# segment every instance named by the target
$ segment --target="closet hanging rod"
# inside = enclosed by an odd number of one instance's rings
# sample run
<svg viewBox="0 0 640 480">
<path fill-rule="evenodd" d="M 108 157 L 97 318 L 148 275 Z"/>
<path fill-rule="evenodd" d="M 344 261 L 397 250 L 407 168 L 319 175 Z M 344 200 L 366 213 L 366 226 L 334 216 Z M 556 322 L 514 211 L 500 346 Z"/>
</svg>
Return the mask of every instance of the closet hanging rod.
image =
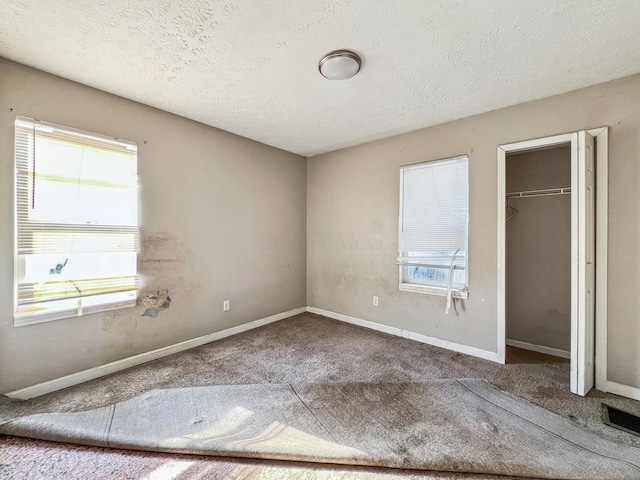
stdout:
<svg viewBox="0 0 640 480">
<path fill-rule="evenodd" d="M 543 196 L 560 195 L 571 194 L 571 187 L 566 187 L 564 188 L 556 188 L 537 190 L 532 190 L 516 192 L 510 192 L 506 194 L 506 198 L 517 198 L 534 197 Z"/>
</svg>

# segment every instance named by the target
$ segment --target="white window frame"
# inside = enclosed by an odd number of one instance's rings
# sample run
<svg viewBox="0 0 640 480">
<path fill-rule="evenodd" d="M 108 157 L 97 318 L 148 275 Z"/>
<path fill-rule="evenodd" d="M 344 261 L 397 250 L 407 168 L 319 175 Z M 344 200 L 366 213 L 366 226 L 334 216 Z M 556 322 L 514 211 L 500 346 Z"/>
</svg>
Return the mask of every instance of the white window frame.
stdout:
<svg viewBox="0 0 640 480">
<path fill-rule="evenodd" d="M 432 284 L 411 283 L 406 281 L 407 274 L 406 273 L 409 266 L 402 265 L 399 260 L 398 269 L 398 282 L 400 291 L 440 296 L 447 296 L 448 289 L 447 286 Z M 468 169 L 468 155 L 458 155 L 458 156 L 418 163 L 417 164 L 404 166 L 400 168 L 399 190 L 399 223 L 398 227 L 399 231 L 402 229 L 404 196 L 403 174 L 402 173 L 404 168 L 465 159 Z M 465 283 L 462 288 L 458 287 L 452 288 L 451 294 L 452 298 L 463 299 L 468 299 L 469 295 L 468 284 L 469 280 L 469 276 L 468 231 L 468 220 L 467 225 L 465 243 L 464 269 L 465 273 Z M 467 191 L 470 186 L 467 179 Z"/>
<path fill-rule="evenodd" d="M 18 327 L 96 313 L 136 306 L 139 289 L 139 274 L 136 268 L 135 290 L 117 291 L 94 295 L 86 295 L 53 301 L 51 305 L 36 311 L 29 311 L 23 307 L 21 312 L 18 300 L 18 287 L 20 279 L 19 267 L 18 236 L 18 218 L 19 204 L 17 186 L 18 174 L 19 176 L 17 153 L 14 159 L 14 177 L 13 181 L 14 195 L 13 213 L 14 217 L 14 303 L 14 326 Z M 114 144 L 132 150 L 136 152 L 136 170 L 138 161 L 136 143 L 89 132 L 22 117 L 16 117 L 16 122 L 33 122 L 37 128 L 50 128 L 59 129 L 69 133 L 84 136 L 91 140 Z M 139 250 L 139 218 L 138 207 L 136 204 L 136 230 L 135 234 L 136 258 Z M 14 149 L 16 145 L 16 140 L 14 136 Z M 37 305 L 46 305 L 45 301 Z"/>
</svg>

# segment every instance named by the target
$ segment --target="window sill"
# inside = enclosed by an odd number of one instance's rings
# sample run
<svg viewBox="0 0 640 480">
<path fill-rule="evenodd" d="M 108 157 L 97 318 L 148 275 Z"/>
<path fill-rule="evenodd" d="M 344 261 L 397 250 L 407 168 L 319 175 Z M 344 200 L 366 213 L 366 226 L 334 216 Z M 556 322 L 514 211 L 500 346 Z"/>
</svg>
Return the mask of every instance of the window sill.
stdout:
<svg viewBox="0 0 640 480">
<path fill-rule="evenodd" d="M 97 313 L 132 307 L 136 306 L 136 298 L 118 301 L 87 306 L 82 307 L 81 313 L 79 313 L 77 308 L 55 309 L 49 309 L 36 312 L 16 312 L 14 315 L 14 327 L 19 327 L 76 317 Z"/>
<path fill-rule="evenodd" d="M 413 284 L 403 283 L 399 283 L 399 289 L 400 291 L 441 296 L 446 296 L 447 292 L 447 288 L 443 287 Z M 452 297 L 459 299 L 468 299 L 469 293 L 467 289 L 452 289 Z"/>
</svg>

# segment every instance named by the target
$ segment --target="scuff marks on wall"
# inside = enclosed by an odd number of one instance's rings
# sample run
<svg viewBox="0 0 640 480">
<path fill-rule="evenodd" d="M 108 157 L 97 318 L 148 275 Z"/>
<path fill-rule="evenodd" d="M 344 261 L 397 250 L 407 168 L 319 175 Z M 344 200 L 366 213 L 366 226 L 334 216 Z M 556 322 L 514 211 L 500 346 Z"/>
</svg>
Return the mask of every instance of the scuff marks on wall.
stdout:
<svg viewBox="0 0 640 480">
<path fill-rule="evenodd" d="M 188 243 L 170 232 L 157 231 L 146 234 L 141 232 L 141 246 L 138 262 L 138 268 L 141 289 L 136 308 L 130 308 L 111 311 L 106 313 L 102 327 L 103 331 L 117 331 L 122 334 L 133 335 L 141 321 L 144 325 L 143 317 L 155 318 L 163 310 L 169 309 L 169 303 L 159 300 L 164 294 L 166 299 L 170 290 L 174 301 L 173 310 L 180 304 L 201 294 L 202 287 L 199 282 L 195 282 L 193 255 Z M 159 299 L 157 304 L 151 305 L 147 299 L 148 295 L 156 295 Z M 165 307 L 161 308 L 163 303 L 167 303 Z M 157 289 L 160 285 L 164 289 Z M 177 314 L 177 310 L 172 313 Z"/>
<path fill-rule="evenodd" d="M 140 259 L 141 266 L 152 264 L 179 264 L 184 263 L 191 254 L 191 250 L 185 243 L 177 237 L 166 232 L 155 232 L 143 237 Z"/>
<path fill-rule="evenodd" d="M 125 338 L 131 335 L 134 335 L 138 327 L 138 322 L 139 312 L 138 308 L 127 308 L 123 309 L 113 310 L 104 313 L 104 319 L 101 327 L 103 332 L 116 331 Z"/>
<path fill-rule="evenodd" d="M 147 316 L 153 318 L 157 317 L 160 312 L 169 308 L 171 301 L 171 299 L 168 294 L 168 289 L 162 289 L 142 296 L 142 304 L 146 309 L 142 316 Z"/>
<path fill-rule="evenodd" d="M 199 293 L 202 287 L 199 283 L 195 282 L 193 253 L 189 245 L 183 240 L 178 237 L 167 232 L 154 232 L 143 237 L 139 261 L 139 268 L 142 288 L 154 285 L 162 285 L 171 290 L 176 298 L 190 297 Z"/>
</svg>

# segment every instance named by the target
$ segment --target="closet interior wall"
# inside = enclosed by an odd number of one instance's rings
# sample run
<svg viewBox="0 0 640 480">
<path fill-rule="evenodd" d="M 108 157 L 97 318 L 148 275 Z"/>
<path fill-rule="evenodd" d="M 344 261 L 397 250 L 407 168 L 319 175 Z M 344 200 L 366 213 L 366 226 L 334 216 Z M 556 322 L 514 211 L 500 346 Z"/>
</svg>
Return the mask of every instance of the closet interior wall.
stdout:
<svg viewBox="0 0 640 480">
<path fill-rule="evenodd" d="M 507 203 L 518 211 L 514 216 L 514 210 L 507 211 L 506 236 L 506 333 L 507 341 L 511 340 L 570 352 L 571 324 L 571 194 L 510 198 Z M 571 145 L 557 147 L 508 155 L 506 165 L 506 187 L 507 193 L 571 187 Z"/>
</svg>

